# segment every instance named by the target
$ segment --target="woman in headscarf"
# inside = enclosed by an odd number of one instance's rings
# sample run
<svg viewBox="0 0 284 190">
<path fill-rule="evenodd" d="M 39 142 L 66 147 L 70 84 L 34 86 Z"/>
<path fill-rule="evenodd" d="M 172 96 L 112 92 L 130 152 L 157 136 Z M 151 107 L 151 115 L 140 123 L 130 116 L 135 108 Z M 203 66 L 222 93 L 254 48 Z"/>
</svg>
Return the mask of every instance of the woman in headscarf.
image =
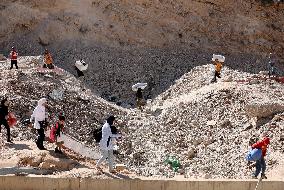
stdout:
<svg viewBox="0 0 284 190">
<path fill-rule="evenodd" d="M 46 120 L 47 116 L 45 107 L 47 103 L 47 102 L 46 98 L 43 98 L 38 101 L 38 105 L 34 110 L 30 120 L 32 122 L 34 122 L 34 127 L 37 131 L 38 133 L 38 137 L 36 142 L 37 146 L 40 150 L 46 150 L 43 145 L 43 142 L 45 138 L 44 129 L 46 124 Z"/>
<path fill-rule="evenodd" d="M 0 133 L 1 131 L 1 127 L 3 124 L 6 129 L 7 131 L 7 142 L 11 142 L 10 135 L 10 128 L 7 121 L 8 117 L 8 109 L 9 103 L 7 99 L 6 98 L 1 101 L 0 114 Z"/>
<path fill-rule="evenodd" d="M 108 158 L 109 170 L 112 174 L 113 173 L 115 172 L 113 168 L 113 162 L 114 158 L 113 153 L 114 141 L 113 143 L 114 138 L 117 138 L 121 136 L 122 135 L 117 134 L 112 130 L 112 126 L 115 119 L 115 117 L 114 116 L 110 116 L 105 123 L 102 128 L 102 137 L 100 141 L 100 147 L 102 155 L 102 156 L 99 160 L 96 166 L 99 170 L 101 170 L 100 166 L 102 162 L 106 160 Z"/>
</svg>

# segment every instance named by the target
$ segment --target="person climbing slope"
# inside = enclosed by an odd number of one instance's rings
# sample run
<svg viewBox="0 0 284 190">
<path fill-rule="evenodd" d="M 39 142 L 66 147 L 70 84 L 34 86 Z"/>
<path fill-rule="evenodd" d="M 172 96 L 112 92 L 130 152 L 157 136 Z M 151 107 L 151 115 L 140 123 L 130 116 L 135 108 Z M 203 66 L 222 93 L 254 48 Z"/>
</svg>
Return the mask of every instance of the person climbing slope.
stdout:
<svg viewBox="0 0 284 190">
<path fill-rule="evenodd" d="M 37 130 L 38 134 L 37 140 L 36 143 L 37 147 L 41 150 L 46 150 L 43 145 L 43 141 L 45 140 L 45 134 L 44 132 L 47 125 L 47 120 L 46 122 L 47 117 L 46 108 L 47 102 L 46 98 L 43 98 L 38 101 L 38 105 L 34 110 L 30 120 L 32 122 L 34 122 L 34 128 Z"/>
<path fill-rule="evenodd" d="M 221 55 L 217 55 L 213 54 L 213 58 L 212 59 L 214 67 L 215 65 L 215 70 L 213 80 L 212 78 L 211 83 L 213 83 L 217 82 L 217 77 L 220 78 L 221 78 L 221 70 L 223 66 L 224 60 L 225 62 L 225 57 Z"/>
<path fill-rule="evenodd" d="M 10 71 L 13 67 L 14 64 L 16 67 L 16 69 L 18 69 L 17 60 L 18 54 L 14 47 L 12 47 L 12 51 L 10 53 L 11 64 Z"/>
<path fill-rule="evenodd" d="M 50 52 L 46 49 L 44 55 L 44 63 L 45 61 L 44 67 L 46 67 L 50 69 L 54 69 L 52 56 L 51 56 Z"/>
<path fill-rule="evenodd" d="M 271 52 L 269 55 L 268 71 L 268 73 L 269 77 L 273 76 L 277 73 L 275 72 L 276 70 L 275 65 L 276 59 L 275 58 L 275 54 L 274 56 Z"/>
<path fill-rule="evenodd" d="M 63 114 L 59 114 L 58 119 L 58 120 L 55 125 L 55 126 L 52 127 L 50 133 L 50 139 L 54 142 L 56 143 L 55 153 L 59 153 L 62 154 L 62 146 L 64 142 L 61 138 L 63 130 L 64 130 L 65 120 L 65 116 Z"/>
<path fill-rule="evenodd" d="M 115 171 L 113 168 L 113 164 L 114 158 L 113 154 L 114 144 L 114 138 L 117 138 L 122 136 L 119 134 L 113 134 L 116 133 L 112 130 L 114 121 L 115 121 L 115 117 L 114 116 L 110 116 L 105 123 L 102 128 L 102 137 L 100 141 L 100 147 L 102 155 L 102 156 L 99 160 L 96 165 L 97 169 L 102 170 L 100 167 L 101 163 L 107 159 L 108 159 L 109 170 L 111 173 L 115 173 Z"/>
<path fill-rule="evenodd" d="M 84 77 L 84 72 L 82 71 L 86 71 L 88 67 L 88 63 L 87 65 L 84 60 L 79 60 L 81 61 L 76 61 L 75 63 L 75 67 L 78 77 Z"/>
<path fill-rule="evenodd" d="M 9 126 L 7 121 L 8 117 L 8 109 L 9 103 L 7 99 L 6 98 L 1 101 L 0 114 L 0 133 L 1 131 L 1 127 L 3 124 L 7 131 L 7 142 L 12 142 L 10 138 L 10 126 Z"/>
<path fill-rule="evenodd" d="M 260 159 L 256 161 L 256 170 L 254 174 L 253 173 L 253 178 L 255 178 L 255 180 L 261 171 L 261 178 L 263 179 L 267 179 L 266 174 L 265 176 L 266 166 L 265 159 L 264 157 L 266 156 L 268 145 L 270 144 L 270 140 L 266 133 L 263 134 L 263 138 L 262 140 L 255 143 L 251 146 L 254 149 L 261 149 L 262 151 L 262 155 Z"/>
</svg>

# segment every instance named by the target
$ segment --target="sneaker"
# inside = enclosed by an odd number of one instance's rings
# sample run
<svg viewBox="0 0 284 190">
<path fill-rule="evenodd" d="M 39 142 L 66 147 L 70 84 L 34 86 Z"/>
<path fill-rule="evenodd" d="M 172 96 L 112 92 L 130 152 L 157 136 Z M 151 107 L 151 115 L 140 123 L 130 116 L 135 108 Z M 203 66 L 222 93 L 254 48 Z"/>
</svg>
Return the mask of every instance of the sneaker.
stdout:
<svg viewBox="0 0 284 190">
<path fill-rule="evenodd" d="M 110 170 L 109 172 L 113 174 L 116 174 L 118 172 L 115 170 Z"/>
<path fill-rule="evenodd" d="M 257 176 L 256 177 L 253 173 L 252 178 L 253 179 L 258 179 Z"/>
<path fill-rule="evenodd" d="M 59 152 L 59 154 L 63 154 L 64 153 L 60 150 L 58 150 Z"/>
<path fill-rule="evenodd" d="M 59 153 L 61 152 L 57 149 L 59 148 L 55 148 L 55 153 Z"/>
<path fill-rule="evenodd" d="M 263 179 L 267 179 L 266 175 L 265 174 L 261 174 L 261 178 Z"/>
</svg>

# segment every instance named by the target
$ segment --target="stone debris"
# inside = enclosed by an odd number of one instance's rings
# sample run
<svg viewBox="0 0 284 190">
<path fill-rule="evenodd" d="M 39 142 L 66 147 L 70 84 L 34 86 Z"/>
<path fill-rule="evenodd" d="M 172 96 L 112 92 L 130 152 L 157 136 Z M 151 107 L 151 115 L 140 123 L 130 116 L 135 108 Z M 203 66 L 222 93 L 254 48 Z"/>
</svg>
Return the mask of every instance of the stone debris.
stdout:
<svg viewBox="0 0 284 190">
<path fill-rule="evenodd" d="M 284 128 L 282 120 L 278 119 L 277 125 L 278 127 L 271 129 L 273 115 L 283 112 L 282 108 L 283 104 L 284 90 L 284 85 L 271 80 L 263 81 L 253 85 L 245 82 L 236 82 L 241 79 L 250 78 L 251 74 L 231 70 L 225 67 L 224 74 L 232 77 L 232 82 L 225 82 L 221 79 L 218 83 L 210 84 L 208 79 L 206 78 L 211 71 L 210 66 L 202 66 L 194 68 L 190 73 L 185 75 L 166 91 L 156 98 L 146 106 L 145 110 L 162 110 L 161 114 L 152 116 L 142 112 L 138 120 L 128 119 L 128 125 L 129 131 L 124 139 L 130 141 L 132 145 L 131 148 L 124 146 L 121 151 L 121 155 L 124 155 L 123 162 L 128 163 L 129 167 L 135 170 L 140 166 L 139 174 L 148 176 L 161 175 L 172 176 L 172 171 L 168 166 L 163 163 L 167 156 L 174 156 L 180 160 L 186 176 L 197 176 L 207 178 L 250 178 L 251 170 L 247 168 L 246 164 L 245 157 L 249 148 L 249 138 L 253 136 L 259 136 L 262 132 L 266 131 L 270 134 L 272 141 L 270 148 L 271 153 L 267 160 L 276 158 L 272 155 L 283 154 L 283 144 L 280 140 L 280 132 Z M 251 113 L 256 113 L 257 116 L 267 117 L 267 122 L 256 129 L 250 122 Z M 252 109 L 252 102 L 256 102 Z M 272 163 L 271 168 L 277 165 Z M 130 155 L 124 154 L 131 151 Z"/>
<path fill-rule="evenodd" d="M 53 92 L 49 94 L 50 97 L 55 100 L 63 100 L 63 96 L 64 92 L 62 89 L 56 89 L 52 91 Z"/>
<path fill-rule="evenodd" d="M 173 177 L 178 174 L 188 177 L 205 178 L 249 178 L 251 173 L 245 160 L 245 156 L 254 137 L 258 137 L 263 132 L 268 132 L 271 137 L 271 143 L 268 160 L 271 164 L 269 170 L 277 169 L 277 163 L 272 160 L 283 160 L 284 148 L 284 143 L 283 139 L 284 125 L 282 105 L 284 94 L 284 86 L 272 80 L 262 80 L 254 84 L 242 81 L 253 77 L 252 74 L 231 70 L 225 66 L 222 76 L 231 76 L 231 82 L 224 82 L 222 78 L 212 85 L 208 77 L 212 71 L 211 66 L 207 65 L 196 67 L 176 81 L 170 88 L 147 104 L 142 112 L 136 109 L 125 109 L 102 99 L 95 95 L 73 76 L 67 73 L 60 75 L 55 74 L 51 78 L 47 78 L 37 73 L 36 69 L 27 65 L 35 58 L 27 57 L 20 60 L 27 68 L 19 71 L 2 69 L 0 85 L 2 89 L 1 96 L 13 97 L 11 104 L 11 108 L 21 122 L 12 132 L 12 137 L 17 140 L 34 139 L 36 134 L 26 126 L 24 120 L 30 117 L 26 114 L 31 111 L 36 105 L 37 100 L 48 95 L 56 89 L 62 89 L 64 92 L 62 100 L 52 98 L 48 99 L 48 109 L 50 113 L 50 123 L 55 120 L 57 113 L 63 111 L 66 117 L 66 133 L 86 145 L 98 148 L 98 144 L 95 143 L 92 132 L 103 124 L 105 118 L 111 114 L 116 115 L 119 121 L 118 127 L 123 138 L 117 141 L 119 148 L 116 152 L 117 163 L 123 163 L 128 171 L 144 176 L 160 176 Z M 182 165 L 175 171 L 164 161 L 169 157 L 175 157 Z M 258 116 L 265 117 L 266 122 L 257 128 L 250 123 L 252 117 Z M 55 164 L 53 160 L 44 164 L 38 164 L 44 168 L 52 168 Z M 36 158 L 24 162 L 37 165 L 40 159 Z M 97 171 L 90 172 L 85 176 L 100 175 Z M 273 104 L 277 108 L 277 112 L 267 109 Z M 18 81 L 19 77 L 25 76 L 25 80 Z M 67 170 L 69 166 L 61 166 Z M 65 175 L 70 177 L 71 173 Z"/>
</svg>

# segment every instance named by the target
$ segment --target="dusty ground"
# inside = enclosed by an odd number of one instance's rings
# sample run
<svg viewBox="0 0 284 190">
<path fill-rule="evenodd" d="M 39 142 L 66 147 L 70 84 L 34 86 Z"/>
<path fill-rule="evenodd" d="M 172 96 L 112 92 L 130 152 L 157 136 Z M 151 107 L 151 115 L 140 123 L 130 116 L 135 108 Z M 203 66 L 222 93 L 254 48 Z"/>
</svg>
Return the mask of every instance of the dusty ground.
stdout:
<svg viewBox="0 0 284 190">
<path fill-rule="evenodd" d="M 0 175 L 15 175 L 34 176 L 43 175 L 46 177 L 56 177 L 78 178 L 76 177 L 85 178 L 108 179 L 136 179 L 134 178 L 143 179 L 167 179 L 166 177 L 158 176 L 147 177 L 139 176 L 127 170 L 116 173 L 118 174 L 113 174 L 109 173 L 106 165 L 105 164 L 102 166 L 103 172 L 98 171 L 95 167 L 96 160 L 88 159 L 84 158 L 68 149 L 64 149 L 64 155 L 54 154 L 54 144 L 45 145 L 49 149 L 46 151 L 42 151 L 38 150 L 34 142 L 30 141 L 16 141 L 12 144 L 6 144 L 0 149 L 1 154 L 0 159 Z M 53 170 L 48 170 L 42 169 L 26 166 L 19 166 L 18 164 L 21 157 L 25 157 L 31 155 L 37 155 L 44 153 L 52 155 L 54 159 L 60 158 L 64 158 L 68 159 L 73 160 L 77 163 L 73 168 L 67 171 Z M 277 170 L 271 171 L 268 166 L 268 171 L 267 175 L 270 180 L 284 180 L 284 161 L 282 160 L 279 164 Z M 181 180 L 200 179 L 204 179 L 204 177 L 194 177 L 186 178 L 182 175 L 177 174 L 173 177 L 169 179 L 174 180 Z"/>
</svg>

